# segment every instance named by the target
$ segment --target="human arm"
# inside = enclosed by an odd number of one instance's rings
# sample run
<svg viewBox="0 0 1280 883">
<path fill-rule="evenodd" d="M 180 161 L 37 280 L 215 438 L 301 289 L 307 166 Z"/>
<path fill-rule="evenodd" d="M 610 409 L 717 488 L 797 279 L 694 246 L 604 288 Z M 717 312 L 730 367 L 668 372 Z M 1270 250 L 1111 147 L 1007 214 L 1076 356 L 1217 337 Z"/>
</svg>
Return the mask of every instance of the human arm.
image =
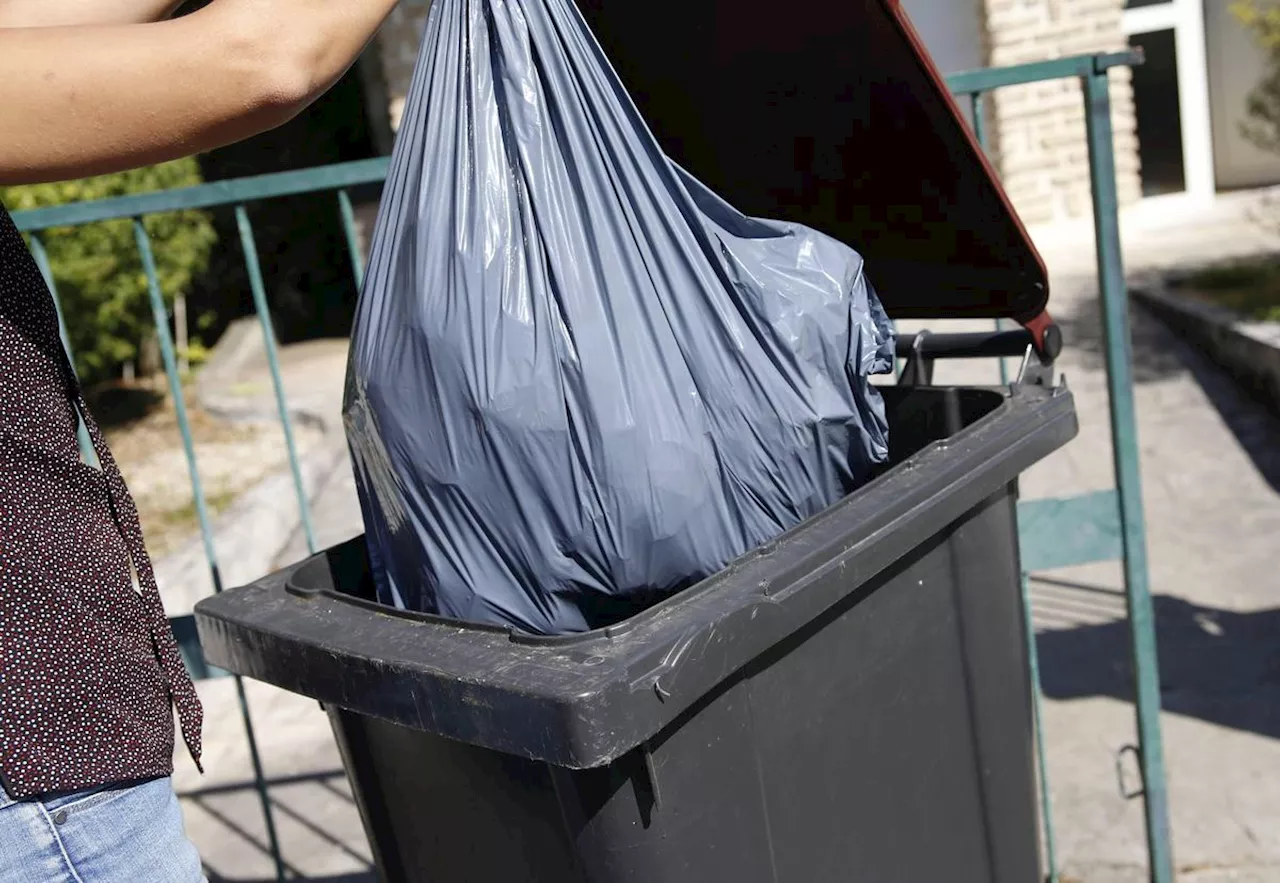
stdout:
<svg viewBox="0 0 1280 883">
<path fill-rule="evenodd" d="M 208 7 L 173 20 L 147 24 L 0 29 L 0 184 L 34 183 L 107 173 L 182 157 L 238 141 L 286 122 L 334 84 L 354 61 L 395 4 L 395 0 L 215 0 Z"/>
<path fill-rule="evenodd" d="M 170 17 L 183 0 L 0 0 L 0 28 L 48 27 L 53 26 L 131 24 L 157 21 Z"/>
</svg>

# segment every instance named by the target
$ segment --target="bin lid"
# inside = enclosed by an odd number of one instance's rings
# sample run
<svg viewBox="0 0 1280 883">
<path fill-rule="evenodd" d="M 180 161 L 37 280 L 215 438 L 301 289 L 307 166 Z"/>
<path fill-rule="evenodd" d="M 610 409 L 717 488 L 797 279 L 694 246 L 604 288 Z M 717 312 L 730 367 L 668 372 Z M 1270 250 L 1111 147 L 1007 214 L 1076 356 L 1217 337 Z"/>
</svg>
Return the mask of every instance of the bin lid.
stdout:
<svg viewBox="0 0 1280 883">
<path fill-rule="evenodd" d="M 899 318 L 1009 317 L 1029 327 L 1039 345 L 1049 324 L 1047 274 L 1042 261 L 943 80 L 897 0 L 794 0 L 781 4 L 773 0 L 577 0 L 592 29 L 668 154 L 745 213 L 803 223 L 846 241 L 863 255 L 868 273 L 890 315 Z"/>
</svg>

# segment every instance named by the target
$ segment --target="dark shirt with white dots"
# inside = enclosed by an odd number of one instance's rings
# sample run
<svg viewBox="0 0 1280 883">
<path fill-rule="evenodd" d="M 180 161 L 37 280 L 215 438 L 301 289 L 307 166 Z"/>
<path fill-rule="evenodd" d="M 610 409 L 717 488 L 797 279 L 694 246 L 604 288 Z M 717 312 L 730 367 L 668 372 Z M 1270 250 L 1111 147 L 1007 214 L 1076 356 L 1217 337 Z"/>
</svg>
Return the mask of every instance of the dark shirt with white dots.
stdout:
<svg viewBox="0 0 1280 883">
<path fill-rule="evenodd" d="M 8 213 L 0 206 L 0 785 L 15 798 L 164 776 L 172 772 L 174 706 L 186 744 L 198 763 L 202 711 L 165 616 L 132 498 L 88 408 L 60 341 L 56 309 L 47 286 Z M 80 456 L 75 432 L 82 417 L 102 468 L 87 465 Z"/>
</svg>

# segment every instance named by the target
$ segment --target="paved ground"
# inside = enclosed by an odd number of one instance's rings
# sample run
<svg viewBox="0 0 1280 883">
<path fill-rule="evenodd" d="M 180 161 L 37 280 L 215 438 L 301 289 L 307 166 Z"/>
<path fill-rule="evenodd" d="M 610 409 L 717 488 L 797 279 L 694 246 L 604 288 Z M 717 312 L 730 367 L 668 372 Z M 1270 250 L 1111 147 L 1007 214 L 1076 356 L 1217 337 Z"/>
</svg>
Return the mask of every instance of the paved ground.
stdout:
<svg viewBox="0 0 1280 883">
<path fill-rule="evenodd" d="M 1189 883 L 1258 883 L 1280 879 L 1280 590 L 1274 549 L 1280 533 L 1280 424 L 1238 393 L 1229 380 L 1141 313 L 1135 315 L 1135 361 L 1153 589 L 1156 593 L 1166 712 L 1163 719 L 1179 877 Z M 1040 576 L 1032 589 L 1047 695 L 1045 718 L 1060 863 L 1068 879 L 1093 883 L 1143 881 L 1141 803 L 1119 795 L 1114 754 L 1135 737 L 1128 691 L 1123 599 L 1118 566 L 1100 565 Z M 268 775 L 281 783 L 270 789 L 290 874 L 310 879 L 349 881 L 370 879 L 368 850 L 322 714 L 314 703 L 256 684 L 247 685 Z M 1082 433 L 1074 443 L 1027 475 L 1023 487 L 1027 497 L 1064 495 L 1111 486 L 1107 414 L 1088 229 L 1046 231 L 1038 237 L 1054 275 L 1052 304 L 1070 343 L 1061 365 L 1077 398 Z M 207 776 L 201 779 L 181 757 L 177 777 L 192 833 L 207 860 L 212 882 L 270 879 L 258 798 L 246 785 L 250 770 L 232 681 L 201 684 L 209 711 Z M 1226 200 L 1210 215 L 1126 219 L 1126 252 L 1134 269 L 1200 262 L 1229 253 L 1280 250 L 1280 237 L 1250 220 L 1244 200 Z M 322 546 L 360 531 L 349 476 L 342 469 L 317 485 L 316 528 Z M 995 366 L 974 364 L 939 371 L 940 382 L 993 382 Z M 335 363 L 309 374 L 314 392 L 336 374 Z M 305 548 L 297 535 L 278 560 L 295 560 Z"/>
<path fill-rule="evenodd" d="M 1156 599 L 1166 713 L 1163 717 L 1177 865 L 1185 881 L 1272 881 L 1280 878 L 1280 791 L 1275 774 L 1280 767 L 1280 580 L 1276 574 L 1275 538 L 1280 536 L 1280 424 L 1240 393 L 1228 379 L 1142 312 L 1134 311 L 1134 358 L 1152 586 Z M 1118 565 L 1100 565 L 1043 575 L 1032 586 L 1046 694 L 1045 721 L 1060 864 L 1069 878 L 1096 883 L 1144 880 L 1142 802 L 1120 797 L 1113 759 L 1117 748 L 1136 741 L 1129 692 L 1122 584 Z M 1059 365 L 1076 397 L 1082 432 L 1075 442 L 1027 474 L 1022 487 L 1026 497 L 1057 496 L 1110 487 L 1113 479 L 1094 270 L 1078 232 L 1038 237 L 1054 277 L 1051 302 L 1070 345 Z M 1242 217 L 1243 201 L 1230 201 L 1194 223 L 1136 218 L 1126 224 L 1127 264 L 1136 271 L 1175 264 L 1197 264 L 1229 255 L 1280 249 L 1280 238 Z M 981 382 L 974 372 L 992 370 L 975 364 L 951 369 L 941 380 Z"/>
</svg>

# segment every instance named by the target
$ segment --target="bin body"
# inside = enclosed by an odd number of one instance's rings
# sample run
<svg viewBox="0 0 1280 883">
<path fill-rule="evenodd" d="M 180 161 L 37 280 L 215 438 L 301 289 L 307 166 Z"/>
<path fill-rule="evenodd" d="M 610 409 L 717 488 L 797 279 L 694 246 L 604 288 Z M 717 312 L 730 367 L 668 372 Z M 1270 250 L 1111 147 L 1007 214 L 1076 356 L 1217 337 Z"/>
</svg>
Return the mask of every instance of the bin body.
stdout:
<svg viewBox="0 0 1280 883">
<path fill-rule="evenodd" d="M 1023 882 L 1040 876 L 1029 678 L 1023 627 L 1015 510 L 1017 474 L 1075 435 L 1074 409 L 1066 391 L 1016 387 L 1012 390 L 886 388 L 894 464 L 870 485 L 702 584 L 608 630 L 564 638 L 535 638 L 383 608 L 373 602 L 360 539 L 256 584 L 201 602 L 196 615 L 207 657 L 217 665 L 317 698 L 327 705 L 382 876 L 386 881 L 648 883 L 818 883 Z"/>
</svg>

